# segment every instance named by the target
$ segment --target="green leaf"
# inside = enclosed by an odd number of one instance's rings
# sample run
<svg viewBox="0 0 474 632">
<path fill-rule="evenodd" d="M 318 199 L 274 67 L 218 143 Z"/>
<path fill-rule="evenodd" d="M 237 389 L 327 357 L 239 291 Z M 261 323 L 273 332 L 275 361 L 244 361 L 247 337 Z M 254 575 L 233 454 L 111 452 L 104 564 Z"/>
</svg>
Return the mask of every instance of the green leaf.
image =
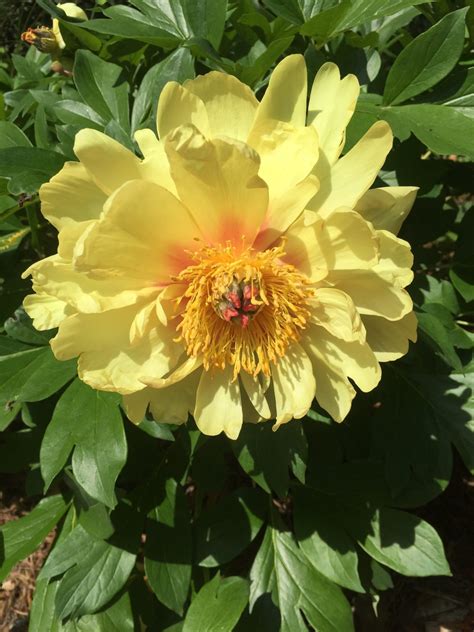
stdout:
<svg viewBox="0 0 474 632">
<path fill-rule="evenodd" d="M 30 227 L 26 227 L 19 230 L 9 233 L 0 236 L 0 254 L 12 251 L 17 249 L 26 235 L 30 233 Z"/>
<path fill-rule="evenodd" d="M 418 312 L 417 317 L 419 328 L 425 335 L 429 342 L 445 361 L 449 365 L 458 370 L 462 368 L 461 362 L 455 350 L 447 330 L 444 325 L 440 322 L 439 318 L 430 314 Z"/>
<path fill-rule="evenodd" d="M 29 618 L 29 632 L 43 632 L 46 630 L 49 632 L 63 632 L 61 624 L 56 615 L 55 610 L 55 602 L 57 590 L 59 585 L 58 581 L 49 582 L 49 579 L 36 580 L 35 590 Z"/>
<path fill-rule="evenodd" d="M 265 0 L 265 4 L 271 8 L 276 14 L 285 18 L 294 24 L 302 25 L 300 32 L 304 35 L 315 37 L 321 42 L 325 42 L 340 33 L 353 28 L 366 22 L 395 14 L 408 7 L 412 7 L 420 4 L 425 0 L 344 0 L 340 1 L 336 0 Z"/>
<path fill-rule="evenodd" d="M 220 632 L 231 632 L 234 628 L 248 602 L 249 590 L 248 581 L 240 577 L 228 577 L 222 580 L 218 572 L 212 580 L 203 586 L 191 603 L 184 622 L 182 632 Z"/>
<path fill-rule="evenodd" d="M 126 549 L 93 537 L 79 525 L 61 542 L 53 549 L 40 574 L 39 579 L 51 578 L 64 573 L 59 585 L 56 596 L 56 611 L 60 619 L 70 616 L 75 617 L 96 612 L 111 600 L 117 592 L 121 590 L 128 578 L 134 566 L 136 557 L 135 546 L 128 543 Z"/>
<path fill-rule="evenodd" d="M 0 528 L 1 563 L 0 570 L 0 582 L 4 580 L 14 566 L 36 550 L 65 513 L 67 505 L 61 495 L 57 495 L 41 500 L 27 516 L 7 523 Z"/>
<path fill-rule="evenodd" d="M 304 460 L 307 449 L 306 439 L 301 424 L 297 422 L 280 427 L 279 432 L 273 432 L 270 424 L 245 424 L 237 440 L 232 443 L 232 447 L 242 468 L 250 476 L 269 494 L 272 489 L 281 497 L 287 495 L 289 480 L 289 466 L 299 458 Z"/>
<path fill-rule="evenodd" d="M 294 519 L 296 538 L 301 549 L 319 572 L 330 580 L 346 588 L 360 592 L 364 592 L 358 573 L 358 558 L 354 541 L 348 534 L 340 520 L 340 516 L 335 512 L 330 498 L 308 489 L 296 488 L 294 492 Z"/>
<path fill-rule="evenodd" d="M 47 489 L 54 478 L 64 466 L 71 451 L 74 447 L 72 461 L 73 473 L 79 483 L 89 495 L 110 507 L 114 507 L 117 501 L 114 490 L 115 482 L 126 460 L 127 448 L 122 419 L 118 405 L 117 397 L 113 394 L 95 391 L 76 378 L 57 403 L 52 419 L 46 430 L 40 450 L 41 471 Z"/>
<path fill-rule="evenodd" d="M 420 393 L 433 409 L 434 413 L 438 416 L 445 429 L 461 456 L 467 468 L 474 474 L 474 373 L 467 373 L 466 375 L 458 374 L 451 374 L 450 376 L 418 375 L 413 376 Z"/>
<path fill-rule="evenodd" d="M 107 606 L 95 614 L 82 616 L 79 620 L 72 620 L 67 622 L 63 629 L 63 632 L 134 632 L 136 629 L 132 609 L 130 596 L 128 592 L 123 592 L 122 595 L 115 599 Z"/>
<path fill-rule="evenodd" d="M 11 147 L 30 147 L 33 145 L 23 131 L 14 124 L 8 121 L 0 121 L 0 149 Z"/>
<path fill-rule="evenodd" d="M 384 507 L 369 513 L 366 509 L 344 513 L 346 525 L 364 550 L 377 561 L 404 575 L 419 577 L 424 577 L 432 575 L 451 575 L 441 540 L 434 528 L 417 516 L 395 509 Z"/>
<path fill-rule="evenodd" d="M 176 33 L 171 22 L 171 30 L 168 22 L 167 26 L 172 32 L 156 25 L 148 18 L 138 11 L 131 7 L 119 5 L 111 7 L 103 12 L 109 19 L 95 19 L 83 22 L 78 27 L 100 33 L 114 35 L 135 40 L 142 41 L 166 48 L 172 48 L 177 46 L 184 37 L 180 33 Z"/>
<path fill-rule="evenodd" d="M 0 406 L 10 402 L 20 401 L 25 402 L 33 402 L 45 399 L 57 391 L 74 377 L 76 370 L 75 360 L 64 362 L 57 361 L 48 345 L 47 347 L 37 347 L 0 357 Z"/>
<path fill-rule="evenodd" d="M 420 35 L 407 46 L 402 51 L 395 61 L 388 75 L 384 92 L 384 104 L 398 104 L 429 89 L 435 85 L 451 71 L 457 62 L 463 50 L 466 13 L 468 9 L 464 8 L 447 14 L 442 20 Z"/>
<path fill-rule="evenodd" d="M 181 84 L 187 79 L 192 79 L 194 76 L 194 65 L 193 58 L 189 50 L 185 48 L 178 48 L 166 58 L 148 70 L 144 77 L 135 97 L 132 113 L 132 131 L 147 125 L 153 129 L 155 126 L 155 119 L 157 106 L 159 97 L 164 86 L 170 81 L 176 81 Z"/>
<path fill-rule="evenodd" d="M 271 68 L 274 63 L 289 47 L 293 41 L 293 36 L 279 38 L 271 42 L 268 47 L 263 47 L 263 52 L 254 58 L 246 60 L 245 64 L 241 58 L 237 63 L 238 75 L 241 81 L 253 87 L 261 80 L 267 71 Z M 242 69 L 239 71 L 239 65 L 242 65 Z"/>
<path fill-rule="evenodd" d="M 269 526 L 251 569 L 250 607 L 253 607 L 258 599 L 266 593 L 272 593 L 273 599 L 279 608 L 282 620 L 280 632 L 307 632 L 307 626 L 300 612 L 301 609 L 309 623 L 319 632 L 354 632 L 351 609 L 342 592 L 337 586 L 320 575 L 311 562 L 298 548 L 289 534 Z"/>
<path fill-rule="evenodd" d="M 101 116 L 106 123 L 113 119 L 125 130 L 129 130 L 129 84 L 121 78 L 123 71 L 120 66 L 103 60 L 89 51 L 79 50 L 76 54 L 74 68 L 74 79 L 77 89 L 85 103 Z"/>
<path fill-rule="evenodd" d="M 35 193 L 43 183 L 47 181 L 61 169 L 65 161 L 65 156 L 50 150 L 23 146 L 0 148 L 0 175 L 10 180 L 8 188 L 12 194 L 17 195 L 22 193 L 31 194 Z"/>
<path fill-rule="evenodd" d="M 31 318 L 26 313 L 22 307 L 16 310 L 13 316 L 12 316 L 5 321 L 4 327 L 6 332 L 10 337 L 25 343 L 33 345 L 44 345 L 48 344 L 52 332 L 38 331 L 33 327 Z"/>
<path fill-rule="evenodd" d="M 432 151 L 439 154 L 457 154 L 474 159 L 474 147 L 471 139 L 474 134 L 474 120 L 465 116 L 453 108 L 443 105 L 420 104 L 422 105 L 409 105 L 393 108 L 391 113 L 403 124 L 409 127 L 419 140 L 423 143 Z"/>
<path fill-rule="evenodd" d="M 199 2 L 192 0 L 176 0 L 171 8 L 168 0 L 133 0 L 132 4 L 145 13 L 148 19 L 160 29 L 180 39 L 189 39 L 193 37 L 201 37 L 209 41 L 216 50 L 219 46 L 223 35 L 227 8 L 227 0 L 206 0 Z M 117 15 L 118 11 L 107 10 L 106 15 Z M 125 16 L 125 11 L 121 12 Z"/>
<path fill-rule="evenodd" d="M 192 546 L 190 520 L 183 489 L 171 478 L 161 484 L 165 487 L 165 496 L 150 514 L 147 526 L 147 537 L 145 549 L 145 570 L 149 583 L 159 600 L 167 607 L 181 615 L 189 591 L 191 578 Z"/>
<path fill-rule="evenodd" d="M 56 115 L 60 121 L 66 124 L 77 125 L 95 129 L 102 130 L 105 124 L 104 120 L 90 107 L 82 102 L 64 99 L 55 104 L 53 108 Z"/>
<path fill-rule="evenodd" d="M 200 566 L 213 567 L 224 564 L 236 557 L 241 552 L 254 540 L 262 525 L 265 514 L 266 495 L 257 489 L 245 488 L 233 492 L 215 505 L 201 513 L 196 522 L 196 548 L 195 559 Z"/>
</svg>

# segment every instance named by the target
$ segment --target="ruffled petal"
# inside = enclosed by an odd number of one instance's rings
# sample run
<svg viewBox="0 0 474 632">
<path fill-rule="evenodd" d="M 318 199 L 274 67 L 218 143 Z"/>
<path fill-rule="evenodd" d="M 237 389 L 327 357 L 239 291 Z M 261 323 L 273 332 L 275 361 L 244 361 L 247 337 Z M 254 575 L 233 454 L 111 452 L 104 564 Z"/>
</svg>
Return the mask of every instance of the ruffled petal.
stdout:
<svg viewBox="0 0 474 632">
<path fill-rule="evenodd" d="M 364 218 L 372 223 L 376 229 L 383 229 L 391 232 L 397 235 L 403 222 L 409 213 L 414 203 L 418 189 L 418 187 L 407 187 L 386 187 L 368 190 L 359 200 L 355 208 Z"/>
<path fill-rule="evenodd" d="M 318 180 L 313 176 L 308 176 L 307 178 L 295 185 L 284 194 L 273 200 L 268 209 L 253 247 L 259 250 L 263 250 L 268 247 L 284 234 L 287 229 L 302 215 L 309 202 L 318 190 L 319 184 Z"/>
<path fill-rule="evenodd" d="M 339 373 L 352 379 L 362 391 L 367 392 L 376 387 L 381 377 L 381 369 L 377 359 L 368 344 L 357 341 L 348 342 L 337 338 L 321 327 L 312 326 L 307 331 L 306 349 L 325 358 L 325 361 Z"/>
<path fill-rule="evenodd" d="M 240 389 L 238 381 L 233 381 L 233 367 L 227 367 L 223 370 L 215 371 L 203 371 L 196 394 L 196 403 L 193 415 L 198 427 L 204 434 L 212 436 L 218 435 L 223 431 L 229 438 L 236 439 L 240 432 L 243 421 L 243 415 L 241 402 Z"/>
<path fill-rule="evenodd" d="M 172 81 L 166 84 L 160 96 L 157 114 L 157 126 L 160 139 L 164 139 L 167 135 L 182 125 L 194 125 L 204 136 L 209 136 L 210 131 L 209 124 L 209 120 L 205 105 L 200 98 L 176 82 Z"/>
<path fill-rule="evenodd" d="M 336 271 L 331 272 L 327 278 L 334 285 L 348 294 L 354 302 L 360 314 L 380 316 L 391 321 L 400 319 L 412 310 L 413 304 L 407 291 L 395 286 L 391 282 L 373 270 L 347 270 L 342 272 Z"/>
<path fill-rule="evenodd" d="M 97 185 L 105 194 L 109 195 L 127 181 L 141 178 L 140 165 L 140 159 L 119 143 L 108 136 L 96 130 L 88 129 L 82 129 L 76 135 L 74 147 L 74 152 Z"/>
<path fill-rule="evenodd" d="M 311 280 L 316 281 L 320 280 L 326 276 L 328 270 L 353 270 L 374 268 L 378 261 L 378 242 L 376 233 L 368 223 L 357 213 L 349 209 L 339 209 L 329 214 L 325 220 L 318 219 L 308 226 L 308 219 L 311 215 L 304 216 L 288 229 L 286 234 L 287 240 L 285 247 L 288 262 L 302 270 Z"/>
<path fill-rule="evenodd" d="M 32 269 L 34 287 L 36 291 L 43 292 L 83 313 L 95 313 L 134 304 L 146 297 L 151 298 L 159 293 L 159 288 L 155 287 L 147 288 L 139 288 L 135 279 L 121 278 L 106 279 L 94 278 L 83 272 L 78 272 L 70 262 L 63 260 L 56 255 L 38 262 Z"/>
<path fill-rule="evenodd" d="M 333 210 L 343 206 L 354 208 L 359 200 L 372 184 L 385 161 L 386 157 L 392 146 L 393 136 L 389 125 L 384 121 L 379 121 L 372 126 L 353 148 L 332 166 L 324 160 L 323 154 L 315 170 L 315 175 L 320 179 L 320 188 L 310 205 L 311 210 L 317 211 L 322 217 L 326 217 Z"/>
<path fill-rule="evenodd" d="M 214 71 L 185 82 L 184 88 L 201 99 L 206 109 L 209 123 L 209 132 L 211 136 L 227 136 L 245 142 L 254 120 L 258 102 L 252 90 L 246 85 L 233 76 L 219 72 Z M 184 123 L 193 123 L 192 119 Z M 199 124 L 194 123 L 199 130 Z"/>
<path fill-rule="evenodd" d="M 133 181 L 125 184 L 107 201 L 101 220 L 94 225 L 82 243 L 81 251 L 76 253 L 75 264 L 81 271 L 89 272 L 97 277 L 130 278 L 139 280 L 137 287 L 149 285 L 156 287 L 160 284 L 170 283 L 171 277 L 190 264 L 191 259 L 188 251 L 196 249 L 198 240 L 203 238 L 187 210 L 178 199 L 165 189 L 153 183 L 144 181 Z"/>
<path fill-rule="evenodd" d="M 170 374 L 165 377 L 158 377 L 151 375 L 141 377 L 141 382 L 146 385 L 151 386 L 157 389 L 166 388 L 181 381 L 201 367 L 203 362 L 201 357 L 189 356 L 182 360 L 182 361 Z"/>
<path fill-rule="evenodd" d="M 141 177 L 157 184 L 165 188 L 176 196 L 176 187 L 171 177 L 168 159 L 165 151 L 163 142 L 158 140 L 155 134 L 149 129 L 143 129 L 135 132 L 134 137 L 144 157 L 140 165 L 140 169 Z"/>
<path fill-rule="evenodd" d="M 402 288 L 405 287 L 411 283 L 414 275 L 411 269 L 414 260 L 409 243 L 384 230 L 380 230 L 376 232 L 379 240 L 379 246 L 380 258 L 373 270 L 394 284 L 394 286 Z"/>
<path fill-rule="evenodd" d="M 315 77 L 310 96 L 308 112 L 308 125 L 312 125 L 318 132 L 320 148 L 326 162 L 332 165 L 340 155 L 345 143 L 345 130 L 354 112 L 360 89 L 359 83 L 355 75 L 350 74 L 341 80 L 339 69 L 334 63 L 329 62 L 322 65 Z"/>
<path fill-rule="evenodd" d="M 306 119 L 307 85 L 307 72 L 303 55 L 295 54 L 286 57 L 277 65 L 271 75 L 269 84 L 262 100 L 257 109 L 255 125 L 259 124 L 262 120 L 269 119 L 290 123 L 293 125 L 303 127 Z"/>
<path fill-rule="evenodd" d="M 136 308 L 132 306 L 99 314 L 76 314 L 67 318 L 60 324 L 58 334 L 50 341 L 53 352 L 58 359 L 64 360 L 79 356 L 78 367 L 79 377 L 93 388 L 127 394 L 142 390 L 145 386 L 139 379 L 145 375 L 163 376 L 175 366 L 182 349 L 174 341 L 175 331 L 162 326 L 156 318 L 146 336 L 142 337 L 139 343 L 133 346 L 129 342 L 129 331 Z"/>
<path fill-rule="evenodd" d="M 308 411 L 315 396 L 316 384 L 311 362 L 306 352 L 301 345 L 294 343 L 287 352 L 272 368 L 272 375 L 275 398 L 276 412 L 276 422 L 272 429 L 277 430 L 279 426 L 288 422 L 294 418 L 302 418 Z"/>
<path fill-rule="evenodd" d="M 256 153 L 249 147 L 242 143 L 219 140 L 208 141 L 191 126 L 177 129 L 167 140 L 166 148 L 170 162 L 172 175 L 181 200 L 187 207 L 202 231 L 206 242 L 213 244 L 224 244 L 228 241 L 238 247 L 252 244 L 265 216 L 268 204 L 268 188 L 262 179 L 258 177 L 259 159 Z"/>
<path fill-rule="evenodd" d="M 395 321 L 389 321 L 385 319 L 374 316 L 364 316 L 363 319 L 367 332 L 367 340 L 379 362 L 385 362 L 395 360 L 408 353 L 409 341 L 416 342 L 417 338 L 417 320 L 413 311 L 400 319 Z"/>
<path fill-rule="evenodd" d="M 304 346 L 311 360 L 313 371 L 316 381 L 316 399 L 320 406 L 330 414 L 334 421 L 339 422 L 343 421 L 349 412 L 351 407 L 352 401 L 356 394 L 355 390 L 343 372 L 333 366 L 331 359 L 326 356 L 323 350 L 314 344 L 310 349 L 305 342 Z"/>
<path fill-rule="evenodd" d="M 346 293 L 334 288 L 319 288 L 316 292 L 314 303 L 311 306 L 311 322 L 324 328 L 331 334 L 336 337 L 346 341 L 354 341 L 365 342 L 366 333 L 359 314 L 351 298 Z"/>
<path fill-rule="evenodd" d="M 69 315 L 73 312 L 69 305 L 65 302 L 47 294 L 41 293 L 26 296 L 23 303 L 26 313 L 32 318 L 34 327 L 40 331 L 47 330 L 58 327 L 61 322 Z"/>
<path fill-rule="evenodd" d="M 155 421 L 162 423 L 181 424 L 186 422 L 195 405 L 196 391 L 201 372 L 197 371 L 185 379 L 171 386 L 159 390 L 148 387 L 139 392 L 123 396 L 123 403 L 128 418 L 135 423 L 139 423 L 143 420 L 148 407 Z"/>
<path fill-rule="evenodd" d="M 310 127 L 297 128 L 290 124 L 271 120 L 263 120 L 253 130 L 248 142 L 257 152 L 261 161 L 259 174 L 268 185 L 270 202 L 285 194 L 310 174 L 318 158 L 318 139 L 316 131 Z"/>
<path fill-rule="evenodd" d="M 104 193 L 96 184 L 84 166 L 77 162 L 66 162 L 63 168 L 48 182 L 42 185 L 40 189 L 41 211 L 45 218 L 59 230 L 72 224 L 80 223 L 95 219 L 99 217 L 107 197 Z"/>
<path fill-rule="evenodd" d="M 265 396 L 265 390 L 257 377 L 255 378 L 243 371 L 240 374 L 241 382 L 245 392 L 255 410 L 262 419 L 269 419 L 271 416 L 270 408 Z"/>
</svg>

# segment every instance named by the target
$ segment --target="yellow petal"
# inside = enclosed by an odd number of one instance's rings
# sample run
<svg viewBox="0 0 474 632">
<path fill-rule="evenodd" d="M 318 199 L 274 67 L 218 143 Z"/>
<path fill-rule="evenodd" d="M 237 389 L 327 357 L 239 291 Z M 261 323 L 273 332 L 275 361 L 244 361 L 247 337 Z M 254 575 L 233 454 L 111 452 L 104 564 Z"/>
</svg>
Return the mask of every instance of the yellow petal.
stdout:
<svg viewBox="0 0 474 632">
<path fill-rule="evenodd" d="M 202 231 L 206 241 L 216 244 L 224 244 L 229 241 L 237 246 L 242 246 L 242 236 L 248 245 L 253 243 L 265 215 L 268 203 L 268 189 L 264 182 L 258 177 L 259 161 L 257 154 L 245 144 L 220 140 L 208 141 L 191 126 L 177 129 L 167 140 L 166 147 L 171 166 L 171 172 L 181 200 L 187 207 Z"/>
<path fill-rule="evenodd" d="M 346 270 L 372 268 L 378 261 L 377 237 L 375 232 L 367 222 L 357 213 L 349 209 L 339 209 L 329 214 L 326 220 L 318 220 L 307 227 L 306 217 L 302 217 L 288 229 L 285 249 L 288 261 L 300 269 L 314 281 L 324 278 L 327 270 Z"/>
<path fill-rule="evenodd" d="M 134 423 L 139 423 L 144 419 L 148 406 L 156 422 L 164 423 L 181 424 L 186 422 L 195 405 L 196 393 L 201 371 L 196 371 L 179 382 L 165 388 L 155 389 L 148 387 L 138 392 L 123 396 L 123 404 L 128 418 Z"/>
<path fill-rule="evenodd" d="M 166 377 L 146 376 L 141 377 L 142 383 L 146 385 L 151 386 L 157 389 L 166 388 L 181 381 L 202 366 L 202 358 L 198 357 L 188 356 L 181 364 L 180 362 L 175 370 Z"/>
<path fill-rule="evenodd" d="M 276 409 L 276 422 L 272 429 L 277 430 L 279 426 L 288 422 L 294 418 L 298 419 L 303 417 L 308 411 L 315 396 L 316 384 L 311 362 L 303 347 L 296 343 L 289 348 L 287 352 L 272 368 L 272 376 L 274 389 Z"/>
<path fill-rule="evenodd" d="M 157 115 L 157 125 L 159 137 L 163 139 L 174 130 L 182 125 L 193 124 L 204 136 L 209 136 L 209 120 L 205 105 L 200 98 L 176 82 L 173 81 L 166 84 L 160 96 Z"/>
<path fill-rule="evenodd" d="M 405 287 L 411 283 L 414 275 L 411 269 L 413 262 L 413 255 L 411 251 L 409 243 L 384 230 L 378 230 L 377 235 L 379 242 L 380 259 L 373 270 L 391 282 L 397 287 Z"/>
<path fill-rule="evenodd" d="M 84 313 L 95 313 L 136 303 L 146 297 L 152 297 L 159 292 L 159 288 L 137 288 L 136 280 L 124 278 L 102 279 L 93 278 L 83 272 L 79 272 L 68 262 L 55 255 L 39 262 L 32 270 L 35 290 L 46 293 Z"/>
<path fill-rule="evenodd" d="M 360 89 L 359 83 L 355 75 L 350 74 L 341 80 L 339 69 L 335 64 L 328 62 L 320 68 L 314 80 L 309 101 L 308 116 L 308 123 L 314 126 L 319 136 L 320 149 L 328 164 L 333 164 L 340 154 L 343 148 L 345 140 L 345 130 L 354 112 Z"/>
<path fill-rule="evenodd" d="M 257 152 L 261 161 L 259 174 L 268 185 L 270 202 L 286 193 L 310 174 L 318 159 L 318 139 L 316 131 L 310 127 L 297 128 L 290 124 L 272 120 L 262 120 L 253 130 L 248 142 Z"/>
<path fill-rule="evenodd" d="M 255 120 L 255 125 L 266 119 L 272 119 L 289 123 L 296 126 L 304 126 L 306 117 L 307 81 L 306 65 L 303 56 L 294 54 L 286 57 L 275 68 L 270 78 L 269 84 L 262 100 L 258 107 Z"/>
<path fill-rule="evenodd" d="M 161 423 L 183 424 L 188 420 L 188 416 L 194 410 L 196 399 L 196 394 L 201 371 L 195 371 L 181 381 L 166 388 L 157 390 L 151 388 L 150 407 L 150 412 L 155 420 Z"/>
<path fill-rule="evenodd" d="M 61 229 L 58 234 L 58 255 L 65 261 L 71 262 L 74 257 L 75 250 L 78 244 L 90 230 L 92 226 L 97 220 L 91 219 L 92 220 L 77 222 L 70 222 Z"/>
<path fill-rule="evenodd" d="M 232 381 L 233 373 L 232 367 L 228 366 L 224 370 L 212 371 L 203 371 L 196 394 L 196 403 L 193 415 L 198 427 L 204 434 L 212 436 L 218 435 L 223 431 L 229 438 L 234 439 L 238 437 L 243 421 L 243 417 L 240 392 L 238 381 Z"/>
<path fill-rule="evenodd" d="M 258 378 L 256 378 L 243 371 L 240 374 L 240 378 L 245 392 L 254 408 L 260 416 L 265 419 L 269 419 L 271 415 L 270 409 L 267 401 L 265 397 L 265 390 L 262 386 Z"/>
<path fill-rule="evenodd" d="M 389 320 L 398 320 L 412 310 L 413 306 L 411 298 L 405 290 L 397 287 L 391 282 L 373 270 L 349 270 L 340 272 L 336 271 L 330 273 L 327 278 L 334 285 L 348 294 L 354 302 L 360 314 L 381 316 Z"/>
<path fill-rule="evenodd" d="M 305 346 L 312 353 L 316 353 L 326 359 L 325 361 L 339 373 L 350 378 L 365 392 L 372 390 L 379 383 L 381 376 L 380 366 L 374 354 L 367 343 L 356 341 L 348 342 L 335 337 L 321 327 L 312 326 L 307 331 L 308 339 Z"/>
<path fill-rule="evenodd" d="M 357 203 L 355 208 L 362 216 L 373 224 L 376 229 L 385 229 L 397 235 L 403 222 L 409 213 L 414 203 L 418 189 L 418 187 L 386 187 L 368 190 Z"/>
<path fill-rule="evenodd" d="M 97 276 L 106 276 L 138 279 L 137 288 L 149 285 L 156 287 L 161 283 L 169 283 L 171 276 L 178 273 L 192 261 L 187 251 L 196 249 L 196 241 L 202 236 L 187 210 L 178 199 L 165 189 L 153 183 L 141 180 L 126 183 L 107 201 L 101 220 L 94 225 L 82 244 L 82 252 L 75 257 L 75 265 L 83 271 L 88 271 Z"/>
<path fill-rule="evenodd" d="M 315 344 L 310 350 L 305 342 L 305 347 L 312 363 L 313 370 L 316 380 L 316 399 L 320 406 L 327 411 L 336 422 L 341 422 L 346 417 L 350 410 L 352 401 L 356 394 L 355 390 L 343 372 L 339 371 L 332 365 L 331 358 L 329 358 Z"/>
<path fill-rule="evenodd" d="M 51 347 L 56 357 L 62 360 L 71 358 L 79 355 L 78 370 L 79 377 L 93 388 L 127 394 L 143 389 L 144 385 L 140 378 L 145 375 L 154 375 L 161 377 L 170 371 L 175 365 L 181 352 L 180 347 L 174 341 L 175 332 L 164 327 L 156 320 L 137 345 L 131 346 L 129 342 L 129 333 L 136 307 L 133 306 L 97 314 L 76 314 L 66 319 L 60 324 L 58 333 L 51 341 Z"/>
<path fill-rule="evenodd" d="M 103 191 L 98 187 L 84 166 L 77 162 L 66 162 L 63 168 L 48 182 L 42 185 L 40 189 L 41 211 L 45 218 L 49 221 L 59 230 L 69 225 L 99 218 L 103 205 L 107 198 Z"/>
<path fill-rule="evenodd" d="M 140 165 L 140 169 L 141 177 L 157 184 L 165 188 L 176 196 L 176 187 L 171 177 L 168 159 L 165 151 L 163 142 L 159 141 L 154 133 L 149 129 L 135 131 L 134 137 L 144 157 Z"/>
<path fill-rule="evenodd" d="M 353 208 L 361 197 L 371 186 L 384 163 L 386 157 L 392 146 L 393 136 L 389 125 L 384 121 L 379 121 L 373 125 L 352 149 L 340 159 L 332 167 L 321 158 L 315 170 L 315 175 L 320 179 L 320 188 L 310 205 L 311 210 L 317 211 L 322 217 L 326 217 L 331 211 L 343 206 Z"/>
<path fill-rule="evenodd" d="M 142 388 L 144 389 L 127 395 L 123 395 L 122 400 L 124 409 L 128 419 L 135 424 L 140 424 L 143 420 L 147 411 L 150 399 L 151 388 Z"/>
<path fill-rule="evenodd" d="M 201 99 L 206 109 L 209 123 L 209 131 L 211 136 L 227 136 L 245 142 L 247 138 L 255 116 L 258 102 L 252 90 L 246 85 L 233 76 L 220 72 L 213 71 L 206 74 L 185 82 L 184 88 Z M 182 122 L 194 123 L 199 130 L 199 125 L 191 120 Z"/>
<path fill-rule="evenodd" d="M 295 185 L 284 194 L 271 202 L 264 219 L 254 245 L 256 249 L 263 250 L 272 244 L 301 216 L 309 202 L 318 190 L 319 184 L 318 180 L 313 176 L 308 176 L 307 178 Z"/>
<path fill-rule="evenodd" d="M 115 140 L 96 130 L 88 129 L 82 129 L 77 133 L 74 146 L 74 152 L 99 188 L 108 195 L 117 189 L 127 181 L 141 178 L 139 158 Z"/>
<path fill-rule="evenodd" d="M 417 320 L 414 312 L 410 312 L 400 320 L 392 321 L 387 321 L 386 319 L 373 316 L 364 316 L 363 318 L 367 331 L 367 340 L 379 362 L 385 362 L 395 360 L 401 357 L 407 353 L 409 346 L 409 341 L 417 342 Z"/>
<path fill-rule="evenodd" d="M 38 330 L 42 331 L 58 327 L 61 322 L 73 311 L 67 303 L 47 294 L 38 293 L 30 295 L 24 298 L 23 305 L 26 312 L 32 319 L 34 327 Z"/>
<path fill-rule="evenodd" d="M 352 300 L 346 293 L 334 288 L 319 288 L 316 292 L 314 304 L 311 307 L 311 321 L 315 324 L 323 327 L 334 336 L 346 341 L 354 341 L 365 342 L 365 329 L 363 325 L 359 314 Z"/>
</svg>

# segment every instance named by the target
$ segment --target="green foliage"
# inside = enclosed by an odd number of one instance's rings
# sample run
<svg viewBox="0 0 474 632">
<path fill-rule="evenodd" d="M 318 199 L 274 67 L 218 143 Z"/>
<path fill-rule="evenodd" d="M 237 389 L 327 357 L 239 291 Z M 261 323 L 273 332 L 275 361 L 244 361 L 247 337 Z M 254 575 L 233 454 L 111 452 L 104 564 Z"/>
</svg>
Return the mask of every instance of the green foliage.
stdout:
<svg viewBox="0 0 474 632">
<path fill-rule="evenodd" d="M 451 479 L 454 452 L 474 474 L 473 360 L 474 261 L 472 253 L 474 128 L 473 3 L 372 0 L 206 0 L 141 0 L 83 3 L 91 19 L 84 23 L 67 17 L 52 0 L 37 0 L 35 18 L 46 24 L 57 16 L 67 45 L 62 73 L 52 72 L 50 56 L 17 45 L 14 54 L 4 54 L 0 68 L 0 323 L 0 473 L 27 473 L 27 492 L 34 500 L 31 514 L 0 527 L 0 580 L 56 527 L 55 543 L 38 579 L 29 624 L 33 632 L 221 631 L 348 632 L 354 629 L 351 606 L 357 593 L 378 597 L 391 587 L 394 574 L 423 577 L 450 573 L 440 537 L 417 510 L 443 492 Z M 37 332 L 20 306 L 31 285 L 20 274 L 34 261 L 55 251 L 56 233 L 39 215 L 38 188 L 72 159 L 75 134 L 84 127 L 97 128 L 135 151 L 134 131 L 155 128 L 157 101 L 167 81 L 183 82 L 212 68 L 232 73 L 262 95 L 272 67 L 284 54 L 304 53 L 311 78 L 326 60 L 337 62 L 343 74 L 355 73 L 363 89 L 347 133 L 346 151 L 378 119 L 391 123 L 396 143 L 375 185 L 419 186 L 417 201 L 400 234 L 413 245 L 415 281 L 411 289 L 419 324 L 419 339 L 402 361 L 385 366 L 381 385 L 370 394 L 359 394 L 349 418 L 339 427 L 315 407 L 304 420 L 294 421 L 273 433 L 269 424 L 246 424 L 238 440 L 200 436 L 190 421 L 186 427 L 160 425 L 146 419 L 136 427 L 123 419 L 117 396 L 93 391 L 76 378 L 76 361 L 57 362 L 48 344 L 55 331 Z M 18 36 L 28 25 L 19 11 L 14 21 Z"/>
</svg>

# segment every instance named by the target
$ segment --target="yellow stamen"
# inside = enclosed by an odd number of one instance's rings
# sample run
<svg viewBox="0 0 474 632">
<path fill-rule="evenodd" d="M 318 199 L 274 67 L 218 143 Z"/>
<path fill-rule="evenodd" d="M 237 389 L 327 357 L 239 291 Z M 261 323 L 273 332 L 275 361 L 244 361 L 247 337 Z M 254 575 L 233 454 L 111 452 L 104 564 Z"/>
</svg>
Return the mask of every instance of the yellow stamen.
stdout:
<svg viewBox="0 0 474 632">
<path fill-rule="evenodd" d="M 255 377 L 260 373 L 270 376 L 270 365 L 283 356 L 291 343 L 299 339 L 302 330 L 306 327 L 310 313 L 308 303 L 314 293 L 308 278 L 293 266 L 283 262 L 284 247 L 278 246 L 263 252 L 256 252 L 250 248 L 241 253 L 228 243 L 225 247 L 204 247 L 192 256 L 196 263 L 183 270 L 175 280 L 187 284 L 187 290 L 177 301 L 183 306 L 182 319 L 177 328 L 180 334 L 179 340 L 184 341 L 188 355 L 193 356 L 202 355 L 204 368 L 233 366 L 235 380 L 242 369 Z M 242 307 L 236 295 L 247 297 L 246 304 Z M 246 318 L 246 311 L 250 312 L 250 317 Z"/>
</svg>

